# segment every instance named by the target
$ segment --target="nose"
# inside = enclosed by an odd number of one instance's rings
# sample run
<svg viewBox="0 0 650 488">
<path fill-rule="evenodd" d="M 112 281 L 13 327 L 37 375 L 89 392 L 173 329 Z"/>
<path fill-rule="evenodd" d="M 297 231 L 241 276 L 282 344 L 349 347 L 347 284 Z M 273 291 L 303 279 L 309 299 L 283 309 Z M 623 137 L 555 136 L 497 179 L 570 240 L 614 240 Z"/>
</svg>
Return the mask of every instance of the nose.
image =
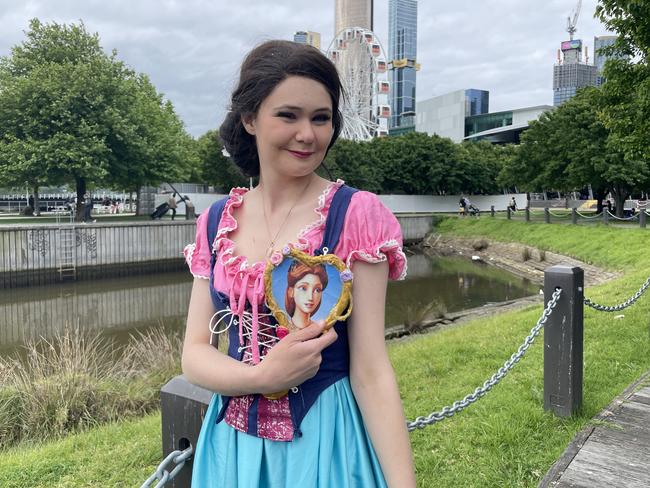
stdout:
<svg viewBox="0 0 650 488">
<path fill-rule="evenodd" d="M 312 125 L 311 120 L 307 119 L 300 122 L 298 126 L 297 125 L 296 140 L 306 144 L 310 144 L 314 141 L 315 137 L 314 129 Z"/>
</svg>

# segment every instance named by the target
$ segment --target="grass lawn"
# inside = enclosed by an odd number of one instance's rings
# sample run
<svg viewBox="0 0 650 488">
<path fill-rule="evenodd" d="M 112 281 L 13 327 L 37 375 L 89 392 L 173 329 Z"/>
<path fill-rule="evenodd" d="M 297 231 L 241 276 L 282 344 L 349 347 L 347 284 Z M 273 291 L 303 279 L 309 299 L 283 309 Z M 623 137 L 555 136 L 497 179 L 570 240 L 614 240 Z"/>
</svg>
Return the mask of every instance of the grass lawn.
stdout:
<svg viewBox="0 0 650 488">
<path fill-rule="evenodd" d="M 581 412 L 570 419 L 560 419 L 543 411 L 543 352 L 541 335 L 511 373 L 485 397 L 462 413 L 433 426 L 411 433 L 419 487 L 535 487 L 578 431 L 628 385 L 650 368 L 650 341 L 649 328 L 650 296 L 649 292 L 635 304 L 622 312 L 624 318 L 585 309 L 584 382 L 584 403 Z M 408 419 L 427 414 L 460 399 L 491 376 L 518 347 L 538 319 L 542 309 L 541 305 L 468 323 L 444 330 L 391 343 L 388 348 L 397 373 Z M 159 417 L 149 416 L 143 419 L 100 428 L 41 446 L 14 448 L 0 453 L 0 487 L 138 486 L 161 461 Z M 650 231 L 592 226 L 587 227 L 508 221 L 483 217 L 479 219 L 445 219 L 437 226 L 440 232 L 518 242 L 568 255 L 623 273 L 620 279 L 586 290 L 585 295 L 597 302 L 607 304 L 618 303 L 633 294 L 650 274 Z"/>
</svg>

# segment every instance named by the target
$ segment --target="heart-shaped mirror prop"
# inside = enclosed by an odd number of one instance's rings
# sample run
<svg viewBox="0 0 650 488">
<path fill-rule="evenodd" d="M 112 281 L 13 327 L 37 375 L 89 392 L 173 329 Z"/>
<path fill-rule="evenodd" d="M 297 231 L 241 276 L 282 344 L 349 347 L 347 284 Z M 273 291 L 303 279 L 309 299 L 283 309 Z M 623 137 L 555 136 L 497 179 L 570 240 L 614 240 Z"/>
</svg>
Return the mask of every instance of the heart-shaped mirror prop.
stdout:
<svg viewBox="0 0 650 488">
<path fill-rule="evenodd" d="M 312 256 L 296 249 L 285 247 L 282 253 L 276 252 L 272 254 L 265 269 L 264 277 L 267 306 L 278 322 L 276 335 L 281 339 L 288 334 L 308 326 L 315 321 L 325 320 L 325 331 L 332 327 L 337 321 L 342 321 L 348 318 L 352 309 L 352 273 L 338 256 L 326 253 L 318 256 Z M 280 392 L 265 396 L 269 398 L 279 398 L 288 392 Z"/>
</svg>

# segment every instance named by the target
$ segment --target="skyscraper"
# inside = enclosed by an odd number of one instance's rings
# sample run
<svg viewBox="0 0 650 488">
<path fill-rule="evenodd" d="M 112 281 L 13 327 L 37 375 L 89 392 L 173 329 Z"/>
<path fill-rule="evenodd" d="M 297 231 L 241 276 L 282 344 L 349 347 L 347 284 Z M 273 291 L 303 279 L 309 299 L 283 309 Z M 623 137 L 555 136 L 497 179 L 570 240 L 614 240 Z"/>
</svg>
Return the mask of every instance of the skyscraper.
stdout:
<svg viewBox="0 0 650 488">
<path fill-rule="evenodd" d="M 553 78 L 554 106 L 559 106 L 567 100 L 575 96 L 577 89 L 588 86 L 596 86 L 598 81 L 597 77 L 598 71 L 596 66 L 582 62 L 582 41 L 577 39 L 574 39 L 562 42 L 561 48 L 558 52 L 558 61 L 553 70 Z M 560 50 L 562 54 L 560 57 Z"/>
<path fill-rule="evenodd" d="M 373 0 L 336 0 L 335 7 L 335 37 L 342 29 L 353 27 L 358 27 L 373 30 Z"/>
<path fill-rule="evenodd" d="M 320 49 L 321 45 L 321 40 L 320 33 L 308 31 L 298 31 L 294 33 L 294 42 L 303 44 L 307 44 Z"/>
<path fill-rule="evenodd" d="M 391 89 L 391 114 L 389 129 L 393 134 L 397 134 L 413 130 L 415 125 L 416 72 L 419 67 L 416 61 L 417 51 L 417 0 L 389 0 L 389 58 Z"/>
<path fill-rule="evenodd" d="M 618 36 L 594 36 L 594 63 L 598 70 L 598 74 L 597 85 L 599 86 L 603 84 L 605 80 L 603 75 L 603 71 L 605 63 L 608 59 L 622 57 L 618 55 L 606 55 L 600 52 L 601 48 L 612 46 L 616 40 Z"/>
</svg>

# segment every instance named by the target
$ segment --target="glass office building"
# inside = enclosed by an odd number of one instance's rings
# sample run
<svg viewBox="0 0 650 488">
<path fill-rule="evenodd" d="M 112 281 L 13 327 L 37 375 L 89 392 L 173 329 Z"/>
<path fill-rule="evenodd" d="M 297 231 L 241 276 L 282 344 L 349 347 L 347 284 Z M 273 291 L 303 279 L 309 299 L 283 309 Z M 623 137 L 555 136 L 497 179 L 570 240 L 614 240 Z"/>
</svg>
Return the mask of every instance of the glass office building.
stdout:
<svg viewBox="0 0 650 488">
<path fill-rule="evenodd" d="M 321 43 L 320 33 L 308 31 L 298 31 L 294 33 L 294 42 L 302 44 L 307 44 L 320 49 Z"/>
<path fill-rule="evenodd" d="M 466 117 L 489 113 L 489 91 L 473 89 L 469 89 L 465 91 L 466 99 Z"/>
<path fill-rule="evenodd" d="M 390 96 L 391 114 L 389 126 L 389 131 L 394 134 L 407 132 L 415 128 L 416 72 L 419 67 L 416 61 L 417 55 L 417 0 L 389 0 L 389 40 L 388 53 L 390 64 L 391 95 Z"/>
</svg>

